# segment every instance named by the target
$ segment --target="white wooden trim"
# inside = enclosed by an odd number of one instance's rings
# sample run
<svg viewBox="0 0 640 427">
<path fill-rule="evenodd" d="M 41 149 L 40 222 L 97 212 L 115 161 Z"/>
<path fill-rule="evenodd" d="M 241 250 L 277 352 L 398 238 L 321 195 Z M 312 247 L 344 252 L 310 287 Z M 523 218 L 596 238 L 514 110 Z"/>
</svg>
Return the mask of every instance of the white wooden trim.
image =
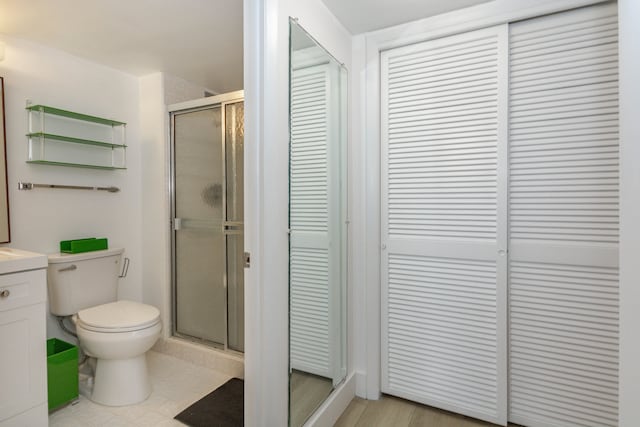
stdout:
<svg viewBox="0 0 640 427">
<path fill-rule="evenodd" d="M 346 343 L 344 338 L 347 332 L 346 320 L 345 290 L 349 283 L 345 281 L 348 262 L 345 246 L 348 236 L 345 224 L 346 208 L 343 203 L 344 197 L 348 185 L 342 183 L 346 178 L 346 169 L 342 168 L 349 138 L 344 138 L 347 124 L 343 119 L 347 114 L 342 105 L 342 96 L 347 89 L 342 86 L 347 83 L 342 78 L 343 67 L 335 61 L 330 61 L 329 66 L 329 114 L 331 127 L 329 131 L 331 140 L 338 143 L 329 144 L 329 161 L 330 201 L 329 206 L 335 207 L 331 209 L 329 221 L 332 226 L 329 231 L 330 243 L 330 256 L 333 264 L 330 268 L 330 278 L 332 285 L 330 289 L 330 348 L 331 352 L 330 361 L 332 379 L 334 387 L 344 380 L 346 373 L 346 361 L 343 355 L 345 351 Z"/>
<path fill-rule="evenodd" d="M 543 3 L 533 0 L 525 0 L 516 3 L 512 0 L 494 0 L 493 2 L 463 9 L 440 15 L 372 32 L 367 35 L 368 41 L 374 43 L 380 51 L 424 41 L 512 22 L 609 1 L 610 0 L 562 0 L 550 1 Z"/>
<path fill-rule="evenodd" d="M 508 120 L 498 120 L 497 145 L 497 187 L 496 240 L 497 246 L 496 263 L 497 279 L 496 288 L 497 348 L 496 360 L 498 368 L 497 389 L 498 412 L 504 418 L 500 418 L 501 424 L 506 425 L 508 420 L 508 281 L 508 186 L 508 149 L 509 137 Z M 508 117 L 509 85 L 509 25 L 505 22 L 498 31 L 498 84 L 497 117 Z"/>
<path fill-rule="evenodd" d="M 640 289 L 638 285 L 640 274 L 640 263 L 637 258 L 640 251 L 640 192 L 640 169 L 637 162 L 640 157 L 640 89 L 640 30 L 638 24 L 640 13 L 640 3 L 636 0 L 618 0 L 619 29 L 619 76 L 620 134 L 620 297 L 620 356 L 619 379 L 619 427 L 634 427 L 640 425 L 640 406 L 637 401 L 640 394 L 640 342 L 638 338 L 638 326 L 640 322 Z"/>
<path fill-rule="evenodd" d="M 380 51 L 376 43 L 366 40 L 366 67 L 365 71 L 366 89 L 364 96 L 366 97 L 364 125 L 366 130 L 362 136 L 365 145 L 364 149 L 365 177 L 364 187 L 366 196 L 364 221 L 366 229 L 364 237 L 366 246 L 364 256 L 365 263 L 366 311 L 366 398 L 372 400 L 379 399 L 381 392 L 381 346 L 380 339 L 381 335 L 380 324 L 381 319 L 380 278 L 380 250 L 381 246 L 380 227 L 380 208 L 381 204 L 380 193 L 380 85 Z"/>
<path fill-rule="evenodd" d="M 350 333 L 348 342 L 349 354 L 349 370 L 356 370 L 356 394 L 360 397 L 366 397 L 366 377 L 365 373 L 367 353 L 366 348 L 367 338 L 366 307 L 365 303 L 367 292 L 364 255 L 366 251 L 365 239 L 366 231 L 366 208 L 365 203 L 368 197 L 362 184 L 366 181 L 366 166 L 364 160 L 366 145 L 363 136 L 365 132 L 365 124 L 360 113 L 349 110 L 349 122 L 351 126 L 351 139 L 348 145 L 349 153 L 348 173 L 349 179 L 349 189 L 348 200 L 350 212 L 349 217 L 359 219 L 349 224 L 349 273 L 348 300 L 349 320 L 348 325 Z M 352 73 L 349 80 L 349 85 L 351 105 L 365 106 L 365 80 L 359 77 L 358 73 Z M 352 48 L 353 52 L 352 66 L 354 70 L 363 70 L 365 66 L 365 43 L 364 36 L 356 36 L 353 40 Z"/>
<path fill-rule="evenodd" d="M 244 241 L 245 251 L 252 254 L 251 267 L 245 270 L 245 347 L 244 368 L 245 372 L 244 409 L 244 422 L 247 427 L 262 426 L 265 418 L 267 401 L 262 396 L 263 384 L 268 381 L 265 368 L 262 362 L 262 348 L 264 344 L 262 337 L 263 300 L 261 279 L 262 275 L 262 247 L 263 243 L 262 230 L 263 219 L 262 182 L 262 141 L 264 109 L 263 110 L 264 38 L 265 2 L 258 0 L 244 0 L 243 6 L 244 14 L 244 86 L 246 95 L 245 100 L 245 147 L 244 154 L 245 176 L 245 189 L 244 193 L 245 217 Z"/>
</svg>

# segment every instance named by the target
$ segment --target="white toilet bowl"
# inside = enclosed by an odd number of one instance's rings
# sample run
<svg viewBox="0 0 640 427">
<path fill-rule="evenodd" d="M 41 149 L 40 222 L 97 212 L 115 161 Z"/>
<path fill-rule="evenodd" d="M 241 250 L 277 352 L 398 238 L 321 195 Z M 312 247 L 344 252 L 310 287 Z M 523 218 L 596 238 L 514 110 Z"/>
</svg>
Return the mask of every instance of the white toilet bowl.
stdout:
<svg viewBox="0 0 640 427">
<path fill-rule="evenodd" d="M 148 305 L 124 300 L 91 307 L 80 311 L 72 317 L 75 323 L 80 345 L 84 352 L 97 360 L 95 373 L 93 390 L 90 397 L 94 402 L 110 406 L 122 406 L 138 403 L 146 399 L 151 391 L 146 362 L 146 353 L 154 344 L 160 335 L 161 325 L 158 309 Z"/>
</svg>

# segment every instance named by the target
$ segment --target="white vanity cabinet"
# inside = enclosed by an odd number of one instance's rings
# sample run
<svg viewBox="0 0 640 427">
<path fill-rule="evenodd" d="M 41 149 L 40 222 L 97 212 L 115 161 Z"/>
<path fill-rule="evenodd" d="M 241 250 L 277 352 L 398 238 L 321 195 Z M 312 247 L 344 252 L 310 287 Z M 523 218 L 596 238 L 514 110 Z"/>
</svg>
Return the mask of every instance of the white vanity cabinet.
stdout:
<svg viewBox="0 0 640 427">
<path fill-rule="evenodd" d="M 0 427 L 39 427 L 48 425 L 47 391 L 46 320 L 46 273 L 47 259 L 44 255 L 8 248 L 0 248 Z"/>
</svg>

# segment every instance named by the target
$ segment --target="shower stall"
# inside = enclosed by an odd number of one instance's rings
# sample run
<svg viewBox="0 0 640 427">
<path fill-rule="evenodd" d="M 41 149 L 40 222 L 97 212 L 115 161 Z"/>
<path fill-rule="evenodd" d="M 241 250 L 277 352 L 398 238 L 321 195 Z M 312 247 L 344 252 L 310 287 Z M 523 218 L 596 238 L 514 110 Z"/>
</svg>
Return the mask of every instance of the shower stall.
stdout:
<svg viewBox="0 0 640 427">
<path fill-rule="evenodd" d="M 169 106 L 171 133 L 171 192 L 173 335 L 216 347 L 242 352 L 244 348 L 244 301 L 243 196 L 243 169 L 244 113 L 243 92 L 239 91 Z"/>
</svg>

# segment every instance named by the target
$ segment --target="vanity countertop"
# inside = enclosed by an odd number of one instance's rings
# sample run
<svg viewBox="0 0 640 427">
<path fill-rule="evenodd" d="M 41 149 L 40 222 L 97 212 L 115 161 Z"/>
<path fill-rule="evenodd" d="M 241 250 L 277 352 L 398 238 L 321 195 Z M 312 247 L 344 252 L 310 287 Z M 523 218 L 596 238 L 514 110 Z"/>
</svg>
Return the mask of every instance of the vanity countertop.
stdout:
<svg viewBox="0 0 640 427">
<path fill-rule="evenodd" d="M 47 268 L 48 262 L 46 255 L 7 247 L 0 247 L 0 275 L 5 274 L 28 270 Z"/>
</svg>

